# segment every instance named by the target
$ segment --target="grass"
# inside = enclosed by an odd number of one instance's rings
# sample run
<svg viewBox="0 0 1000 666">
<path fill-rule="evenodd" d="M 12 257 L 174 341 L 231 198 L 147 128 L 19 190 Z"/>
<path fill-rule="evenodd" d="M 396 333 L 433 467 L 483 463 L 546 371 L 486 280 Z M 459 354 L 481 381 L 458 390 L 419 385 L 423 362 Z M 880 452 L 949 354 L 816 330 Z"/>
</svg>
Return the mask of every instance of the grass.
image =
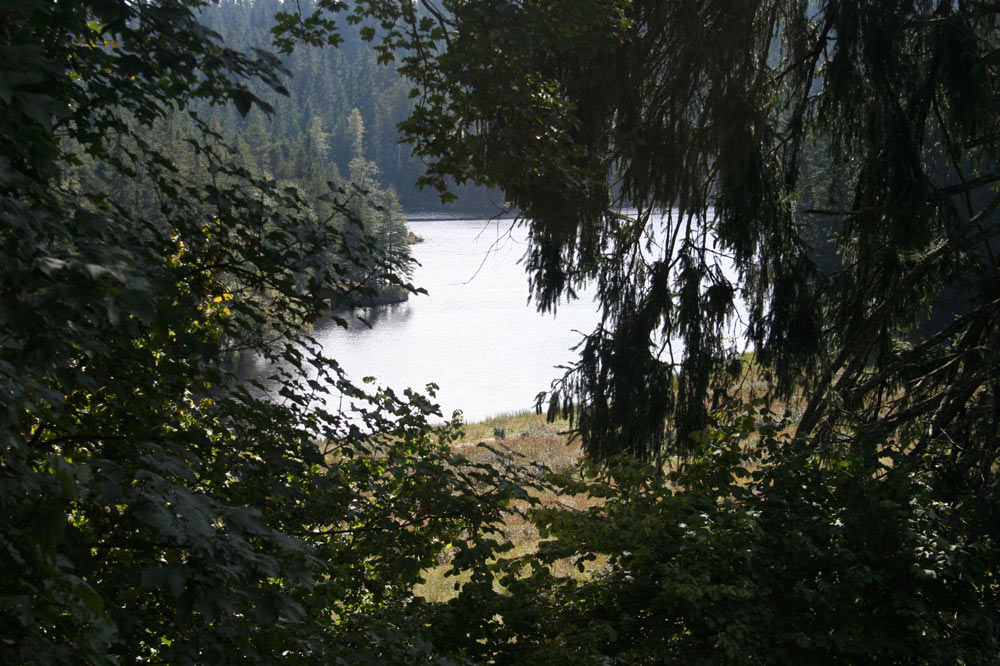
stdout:
<svg viewBox="0 0 1000 666">
<path fill-rule="evenodd" d="M 542 464 L 555 472 L 567 472 L 581 460 L 582 452 L 578 441 L 571 441 L 569 436 L 570 426 L 568 421 L 562 420 L 547 423 L 545 415 L 538 415 L 533 412 L 516 412 L 495 416 L 480 422 L 464 425 L 465 434 L 451 447 L 475 462 L 492 462 L 490 452 L 476 446 L 480 443 L 498 445 L 508 448 L 516 455 L 522 456 L 527 462 Z"/>
<path fill-rule="evenodd" d="M 542 464 L 553 472 L 563 474 L 573 473 L 584 456 L 579 442 L 570 438 L 571 425 L 565 419 L 548 423 L 545 416 L 526 411 L 502 414 L 464 426 L 464 435 L 450 446 L 475 463 L 502 464 L 498 455 L 477 444 L 484 443 L 494 448 L 505 447 L 528 463 Z M 505 557 L 514 558 L 530 554 L 536 551 L 541 540 L 533 525 L 522 515 L 511 513 L 506 516 L 502 527 L 503 535 L 514 547 Z M 468 579 L 444 576 L 451 566 L 445 562 L 422 573 L 426 582 L 415 588 L 414 594 L 430 601 L 446 601 L 457 596 L 456 587 Z M 767 385 L 752 353 L 743 355 L 744 374 L 733 386 L 742 400 L 749 400 L 766 392 Z M 550 491 L 537 495 L 543 505 L 556 504 L 581 511 L 598 504 L 600 500 L 586 496 L 559 495 Z M 586 576 L 569 562 L 558 562 L 551 569 L 556 576 Z M 777 411 L 786 409 L 801 410 L 801 397 L 791 399 L 790 404 L 772 404 L 771 408 Z M 589 572 L 604 566 L 603 561 L 590 562 Z"/>
<path fill-rule="evenodd" d="M 548 423 L 544 415 L 537 415 L 533 412 L 518 412 L 498 415 L 476 423 L 466 424 L 464 436 L 452 444 L 452 448 L 473 462 L 490 464 L 499 463 L 498 456 L 487 448 L 478 446 L 482 442 L 493 448 L 505 448 L 528 463 L 539 463 L 556 473 L 568 473 L 575 469 L 583 456 L 579 441 L 570 439 L 570 424 L 565 420 Z M 525 517 L 517 513 L 509 513 L 505 518 L 502 528 L 503 537 L 513 545 L 513 550 L 505 554 L 505 558 L 515 558 L 536 552 L 540 539 L 537 531 Z M 468 578 L 444 576 L 451 566 L 446 562 L 423 572 L 425 582 L 414 589 L 414 594 L 429 601 L 442 602 L 457 596 L 457 588 Z M 537 496 L 543 505 L 557 503 L 581 511 L 598 502 L 590 497 L 558 495 L 552 492 L 544 492 Z M 559 576 L 583 576 L 570 562 L 557 562 L 552 569 L 553 574 Z M 602 563 L 591 563 L 592 568 L 598 568 Z"/>
</svg>

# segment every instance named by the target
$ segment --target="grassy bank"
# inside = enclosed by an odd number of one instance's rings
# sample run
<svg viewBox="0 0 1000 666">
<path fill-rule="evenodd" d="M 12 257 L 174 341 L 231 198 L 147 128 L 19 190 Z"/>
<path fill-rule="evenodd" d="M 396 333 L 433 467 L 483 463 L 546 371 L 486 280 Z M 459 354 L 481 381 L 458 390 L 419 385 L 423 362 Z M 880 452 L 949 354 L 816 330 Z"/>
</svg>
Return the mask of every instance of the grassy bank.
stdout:
<svg viewBox="0 0 1000 666">
<path fill-rule="evenodd" d="M 523 462 L 543 465 L 554 473 L 567 474 L 575 471 L 583 456 L 579 440 L 570 438 L 571 425 L 566 419 L 548 423 L 544 414 L 525 411 L 502 414 L 464 426 L 464 435 L 452 445 L 452 449 L 475 462 L 502 466 L 501 456 L 489 449 L 497 449 L 522 458 Z M 537 549 L 540 538 L 533 526 L 520 514 L 508 514 L 504 521 L 504 534 L 514 547 L 507 557 L 515 557 L 530 554 Z M 766 394 L 768 386 L 751 352 L 741 358 L 744 366 L 742 375 L 731 388 L 741 400 L 749 402 Z M 425 583 L 416 589 L 416 594 L 432 601 L 442 601 L 456 596 L 455 586 L 465 581 L 443 577 L 449 567 L 446 562 L 424 573 Z M 557 504 L 569 508 L 582 510 L 599 503 L 597 499 L 585 496 L 567 496 L 548 492 L 537 495 L 543 505 Z M 788 403 L 772 403 L 770 408 L 776 411 L 801 411 L 802 398 L 794 398 Z M 553 574 L 565 576 L 582 576 L 575 567 L 566 561 L 553 568 Z M 591 562 L 591 570 L 602 567 L 603 562 Z"/>
<path fill-rule="evenodd" d="M 516 455 L 521 455 L 528 461 L 545 465 L 554 471 L 565 471 L 580 461 L 581 451 L 578 441 L 570 442 L 568 421 L 562 420 L 547 423 L 545 415 L 538 415 L 531 411 L 497 415 L 482 421 L 465 425 L 463 437 L 452 446 L 474 460 L 485 453 L 476 451 L 476 444 L 485 443 L 499 444 L 509 449 Z"/>
<path fill-rule="evenodd" d="M 564 420 L 547 423 L 544 414 L 538 415 L 531 411 L 497 415 L 479 422 L 466 424 L 464 437 L 452 444 L 452 448 L 474 462 L 499 464 L 498 456 L 489 449 L 495 449 L 520 457 L 527 463 L 538 463 L 557 473 L 571 472 L 581 460 L 582 452 L 578 441 L 571 441 L 568 421 Z M 504 536 L 515 546 L 507 557 L 516 557 L 534 552 L 540 540 L 538 533 L 523 516 L 511 512 L 504 519 Z M 465 582 L 462 578 L 444 577 L 450 565 L 443 563 L 437 567 L 424 572 L 425 583 L 415 588 L 415 594 L 431 601 L 444 601 L 457 595 L 456 586 Z M 537 496 L 543 504 L 558 503 L 583 510 L 596 501 L 591 498 L 567 496 L 546 492 Z M 557 565 L 553 570 L 556 575 L 581 575 L 569 562 Z"/>
</svg>

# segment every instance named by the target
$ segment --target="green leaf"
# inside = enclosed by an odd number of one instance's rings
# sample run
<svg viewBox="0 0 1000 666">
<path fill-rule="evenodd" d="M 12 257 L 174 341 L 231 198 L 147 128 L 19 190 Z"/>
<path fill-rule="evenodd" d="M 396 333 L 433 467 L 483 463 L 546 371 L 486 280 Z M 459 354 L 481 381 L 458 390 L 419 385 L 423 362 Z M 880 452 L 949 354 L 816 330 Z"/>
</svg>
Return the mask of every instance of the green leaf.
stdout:
<svg viewBox="0 0 1000 666">
<path fill-rule="evenodd" d="M 245 117 L 251 109 L 256 99 L 254 95 L 244 90 L 238 90 L 233 93 L 232 99 L 240 115 Z"/>
</svg>

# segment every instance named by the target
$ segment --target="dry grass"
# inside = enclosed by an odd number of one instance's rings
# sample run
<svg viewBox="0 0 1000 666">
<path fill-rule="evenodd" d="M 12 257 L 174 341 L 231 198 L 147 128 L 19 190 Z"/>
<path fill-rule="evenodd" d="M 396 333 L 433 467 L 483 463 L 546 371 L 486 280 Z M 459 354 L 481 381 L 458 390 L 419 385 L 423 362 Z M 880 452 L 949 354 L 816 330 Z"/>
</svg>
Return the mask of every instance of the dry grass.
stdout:
<svg viewBox="0 0 1000 666">
<path fill-rule="evenodd" d="M 536 415 L 532 411 L 501 415 L 476 423 L 466 425 L 465 434 L 460 440 L 452 444 L 452 448 L 476 463 L 503 465 L 501 458 L 510 455 L 521 458 L 525 464 L 537 463 L 556 473 L 573 473 L 583 456 L 579 441 L 570 441 L 568 421 L 546 422 L 545 415 Z M 519 513 L 513 512 L 506 515 L 501 534 L 513 545 L 513 549 L 505 554 L 504 558 L 515 558 L 534 553 L 540 541 L 537 531 L 526 517 Z M 425 582 L 415 588 L 414 594 L 430 601 L 445 601 L 457 595 L 457 590 L 468 577 L 444 577 L 451 565 L 444 563 L 423 573 Z M 543 505 L 557 504 L 582 511 L 599 502 L 587 496 L 569 496 L 547 491 L 535 494 Z M 583 576 L 570 562 L 556 562 L 551 571 L 558 576 Z M 591 563 L 592 569 L 600 567 L 601 563 Z"/>
<path fill-rule="evenodd" d="M 572 474 L 584 457 L 578 440 L 570 440 L 570 424 L 565 420 L 547 423 L 544 415 L 536 415 L 532 411 L 498 415 L 480 422 L 464 425 L 465 434 L 451 446 L 473 462 L 497 465 L 505 464 L 503 458 L 489 448 L 519 456 L 526 464 L 537 463 L 558 474 Z M 540 539 L 533 525 L 522 514 L 512 513 L 506 516 L 502 529 L 504 536 L 514 547 L 505 557 L 512 558 L 529 555 L 537 550 Z M 414 590 L 414 594 L 430 601 L 445 601 L 457 595 L 457 589 L 468 578 L 444 577 L 450 566 L 445 563 L 424 572 L 425 582 Z M 749 401 L 767 392 L 767 384 L 752 354 L 744 354 L 744 376 L 733 386 L 741 400 Z M 544 506 L 558 505 L 581 511 L 600 504 L 600 500 L 585 495 L 569 496 L 547 491 L 535 495 Z M 559 576 L 583 576 L 572 563 L 567 561 L 553 564 L 552 573 Z M 771 403 L 771 409 L 778 412 L 788 410 L 795 416 L 801 411 L 803 400 L 794 398 L 787 403 Z M 603 567 L 604 561 L 590 562 L 589 572 Z"/>
<path fill-rule="evenodd" d="M 451 446 L 474 462 L 494 463 L 493 454 L 478 445 L 483 443 L 500 448 L 508 449 L 516 456 L 522 457 L 526 462 L 544 465 L 554 472 L 566 472 L 575 467 L 582 457 L 579 441 L 570 441 L 569 433 L 570 425 L 566 420 L 547 423 L 544 415 L 537 415 L 531 411 L 501 415 L 476 423 L 465 425 L 465 436 Z"/>
</svg>

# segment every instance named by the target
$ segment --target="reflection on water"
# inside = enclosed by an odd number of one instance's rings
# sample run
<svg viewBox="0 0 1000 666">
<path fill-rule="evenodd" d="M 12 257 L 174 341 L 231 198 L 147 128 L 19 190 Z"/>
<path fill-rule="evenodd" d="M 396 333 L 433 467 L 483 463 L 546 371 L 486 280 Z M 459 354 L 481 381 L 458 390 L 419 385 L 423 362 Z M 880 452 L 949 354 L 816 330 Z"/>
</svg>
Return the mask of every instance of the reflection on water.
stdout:
<svg viewBox="0 0 1000 666">
<path fill-rule="evenodd" d="M 346 321 L 350 329 L 362 331 L 367 328 L 373 328 L 381 323 L 388 321 L 396 322 L 397 326 L 404 322 L 411 316 L 412 308 L 409 302 L 357 309 L 353 315 L 341 313 L 340 317 Z M 331 318 L 325 318 L 315 323 L 314 332 L 316 336 L 322 338 L 343 330 L 343 326 Z"/>
</svg>

